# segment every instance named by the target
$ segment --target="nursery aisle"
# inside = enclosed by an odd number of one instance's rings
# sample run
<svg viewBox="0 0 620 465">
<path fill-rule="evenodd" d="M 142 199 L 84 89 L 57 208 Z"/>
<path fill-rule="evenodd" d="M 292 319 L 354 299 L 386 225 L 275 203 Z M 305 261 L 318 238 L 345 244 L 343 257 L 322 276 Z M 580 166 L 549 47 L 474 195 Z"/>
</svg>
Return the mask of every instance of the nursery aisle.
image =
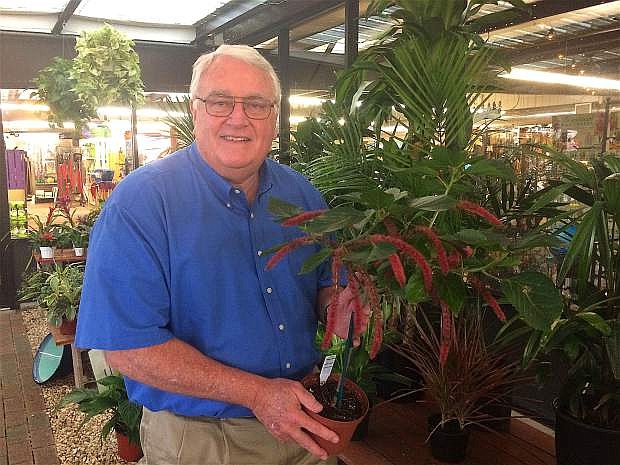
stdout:
<svg viewBox="0 0 620 465">
<path fill-rule="evenodd" d="M 95 418 L 80 428 L 84 415 L 72 406 L 53 412 L 54 407 L 64 395 L 71 391 L 73 387 L 73 374 L 71 373 L 65 377 L 43 384 L 40 389 L 44 402 L 44 410 L 49 416 L 53 438 L 57 451 L 58 461 L 52 462 L 35 462 L 36 465 L 52 464 L 71 465 L 95 464 L 100 465 L 118 465 L 126 463 L 116 455 L 116 441 L 112 434 L 102 443 L 100 439 L 101 428 L 106 418 Z M 29 354 L 30 360 L 22 372 L 24 377 L 35 386 L 31 376 L 32 356 L 42 340 L 48 333 L 47 325 L 44 311 L 39 309 L 23 310 L 15 315 L 19 321 L 23 316 L 23 329 L 31 350 Z M 6 334 L 0 329 L 0 334 Z M 0 465 L 4 464 L 0 459 Z"/>
</svg>

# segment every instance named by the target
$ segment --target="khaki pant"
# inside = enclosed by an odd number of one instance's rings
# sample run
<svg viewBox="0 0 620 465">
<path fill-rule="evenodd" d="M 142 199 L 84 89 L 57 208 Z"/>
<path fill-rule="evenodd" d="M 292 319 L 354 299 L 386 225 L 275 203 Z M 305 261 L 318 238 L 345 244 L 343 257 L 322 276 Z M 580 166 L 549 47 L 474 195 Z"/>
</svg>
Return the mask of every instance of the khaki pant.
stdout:
<svg viewBox="0 0 620 465">
<path fill-rule="evenodd" d="M 166 411 L 152 412 L 144 407 L 140 433 L 144 457 L 139 463 L 145 465 L 330 465 L 335 465 L 337 461 L 335 457 L 331 457 L 326 461 L 322 461 L 293 442 L 283 443 L 274 438 L 259 421 L 253 418 L 221 419 L 202 417 L 197 418 L 178 416 Z"/>
</svg>

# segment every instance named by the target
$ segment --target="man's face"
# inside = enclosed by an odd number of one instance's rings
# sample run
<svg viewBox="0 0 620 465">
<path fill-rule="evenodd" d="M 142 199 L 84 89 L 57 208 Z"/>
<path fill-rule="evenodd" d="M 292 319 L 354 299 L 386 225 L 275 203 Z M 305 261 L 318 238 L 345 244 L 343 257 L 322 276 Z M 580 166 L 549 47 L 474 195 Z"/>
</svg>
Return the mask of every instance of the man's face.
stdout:
<svg viewBox="0 0 620 465">
<path fill-rule="evenodd" d="M 273 107 L 268 117 L 262 120 L 248 118 L 239 99 L 263 99 L 272 104 L 275 100 L 273 85 L 267 74 L 260 69 L 237 59 L 226 56 L 220 56 L 215 59 L 201 78 L 198 88 L 198 97 L 203 98 L 227 96 L 235 97 L 236 102 L 230 116 L 213 116 L 207 113 L 204 103 L 197 99 L 192 107 L 196 140 L 201 153 L 212 168 L 223 177 L 234 182 L 242 181 L 257 172 L 270 150 L 276 131 L 277 109 Z"/>
</svg>

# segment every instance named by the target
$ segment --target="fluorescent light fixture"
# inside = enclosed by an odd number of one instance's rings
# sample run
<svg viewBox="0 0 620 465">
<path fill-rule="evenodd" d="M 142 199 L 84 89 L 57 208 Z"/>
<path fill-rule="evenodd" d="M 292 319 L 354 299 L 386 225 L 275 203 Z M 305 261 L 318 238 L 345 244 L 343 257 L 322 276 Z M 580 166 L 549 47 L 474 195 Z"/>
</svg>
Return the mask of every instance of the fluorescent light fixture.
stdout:
<svg viewBox="0 0 620 465">
<path fill-rule="evenodd" d="M 540 118 L 564 115 L 570 115 L 576 113 L 573 111 L 568 111 L 564 112 L 555 112 L 541 113 L 521 115 L 503 115 L 501 119 L 514 119 L 531 118 L 536 117 Z"/>
<path fill-rule="evenodd" d="M 502 78 L 525 81 L 532 81 L 544 83 L 568 85 L 592 89 L 620 90 L 620 80 L 609 79 L 585 76 L 581 75 L 579 76 L 532 70 L 520 68 L 513 68 L 511 72 L 507 74 L 505 73 L 498 75 Z"/>
<path fill-rule="evenodd" d="M 317 97 L 311 97 L 299 95 L 291 95 L 289 98 L 289 104 L 297 106 L 321 106 L 325 100 Z"/>
<path fill-rule="evenodd" d="M 13 110 L 34 111 L 49 111 L 49 106 L 43 104 L 23 103 L 12 103 L 6 102 L 1 104 L 0 105 L 0 109 L 5 110 Z"/>
</svg>

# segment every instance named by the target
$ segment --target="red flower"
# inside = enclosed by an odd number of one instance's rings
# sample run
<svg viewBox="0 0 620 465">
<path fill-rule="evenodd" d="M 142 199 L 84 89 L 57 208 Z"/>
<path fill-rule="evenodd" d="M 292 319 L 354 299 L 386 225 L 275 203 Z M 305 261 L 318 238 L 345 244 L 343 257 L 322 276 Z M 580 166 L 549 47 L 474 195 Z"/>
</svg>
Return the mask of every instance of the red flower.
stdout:
<svg viewBox="0 0 620 465">
<path fill-rule="evenodd" d="M 450 267 L 449 264 L 447 255 L 440 238 L 432 228 L 424 226 L 417 226 L 414 230 L 419 233 L 424 234 L 432 244 L 436 251 L 439 264 L 441 270 L 444 275 L 448 273 Z"/>
<path fill-rule="evenodd" d="M 406 283 L 406 278 L 403 266 L 398 254 L 395 253 L 389 256 L 389 261 L 391 265 L 394 277 L 400 286 L 404 287 Z"/>
<path fill-rule="evenodd" d="M 309 220 L 319 216 L 323 214 L 327 210 L 323 209 L 321 210 L 307 211 L 296 215 L 286 219 L 281 224 L 286 227 L 295 226 L 299 225 Z"/>
<path fill-rule="evenodd" d="M 310 237 L 305 236 L 293 240 L 282 247 L 270 258 L 266 265 L 266 269 L 270 270 L 289 253 L 303 245 L 310 243 L 314 240 Z"/>
<path fill-rule="evenodd" d="M 460 200 L 457 204 L 457 208 L 458 208 L 469 213 L 483 218 L 492 225 L 499 227 L 504 227 L 504 224 L 493 214 L 483 207 L 473 202 L 466 200 Z"/>
<path fill-rule="evenodd" d="M 499 305 L 497 301 L 485 284 L 484 284 L 475 276 L 470 276 L 469 281 L 472 285 L 480 294 L 488 305 L 489 305 L 496 315 L 500 321 L 504 322 L 506 321 L 506 317 L 503 311 Z"/>
</svg>

